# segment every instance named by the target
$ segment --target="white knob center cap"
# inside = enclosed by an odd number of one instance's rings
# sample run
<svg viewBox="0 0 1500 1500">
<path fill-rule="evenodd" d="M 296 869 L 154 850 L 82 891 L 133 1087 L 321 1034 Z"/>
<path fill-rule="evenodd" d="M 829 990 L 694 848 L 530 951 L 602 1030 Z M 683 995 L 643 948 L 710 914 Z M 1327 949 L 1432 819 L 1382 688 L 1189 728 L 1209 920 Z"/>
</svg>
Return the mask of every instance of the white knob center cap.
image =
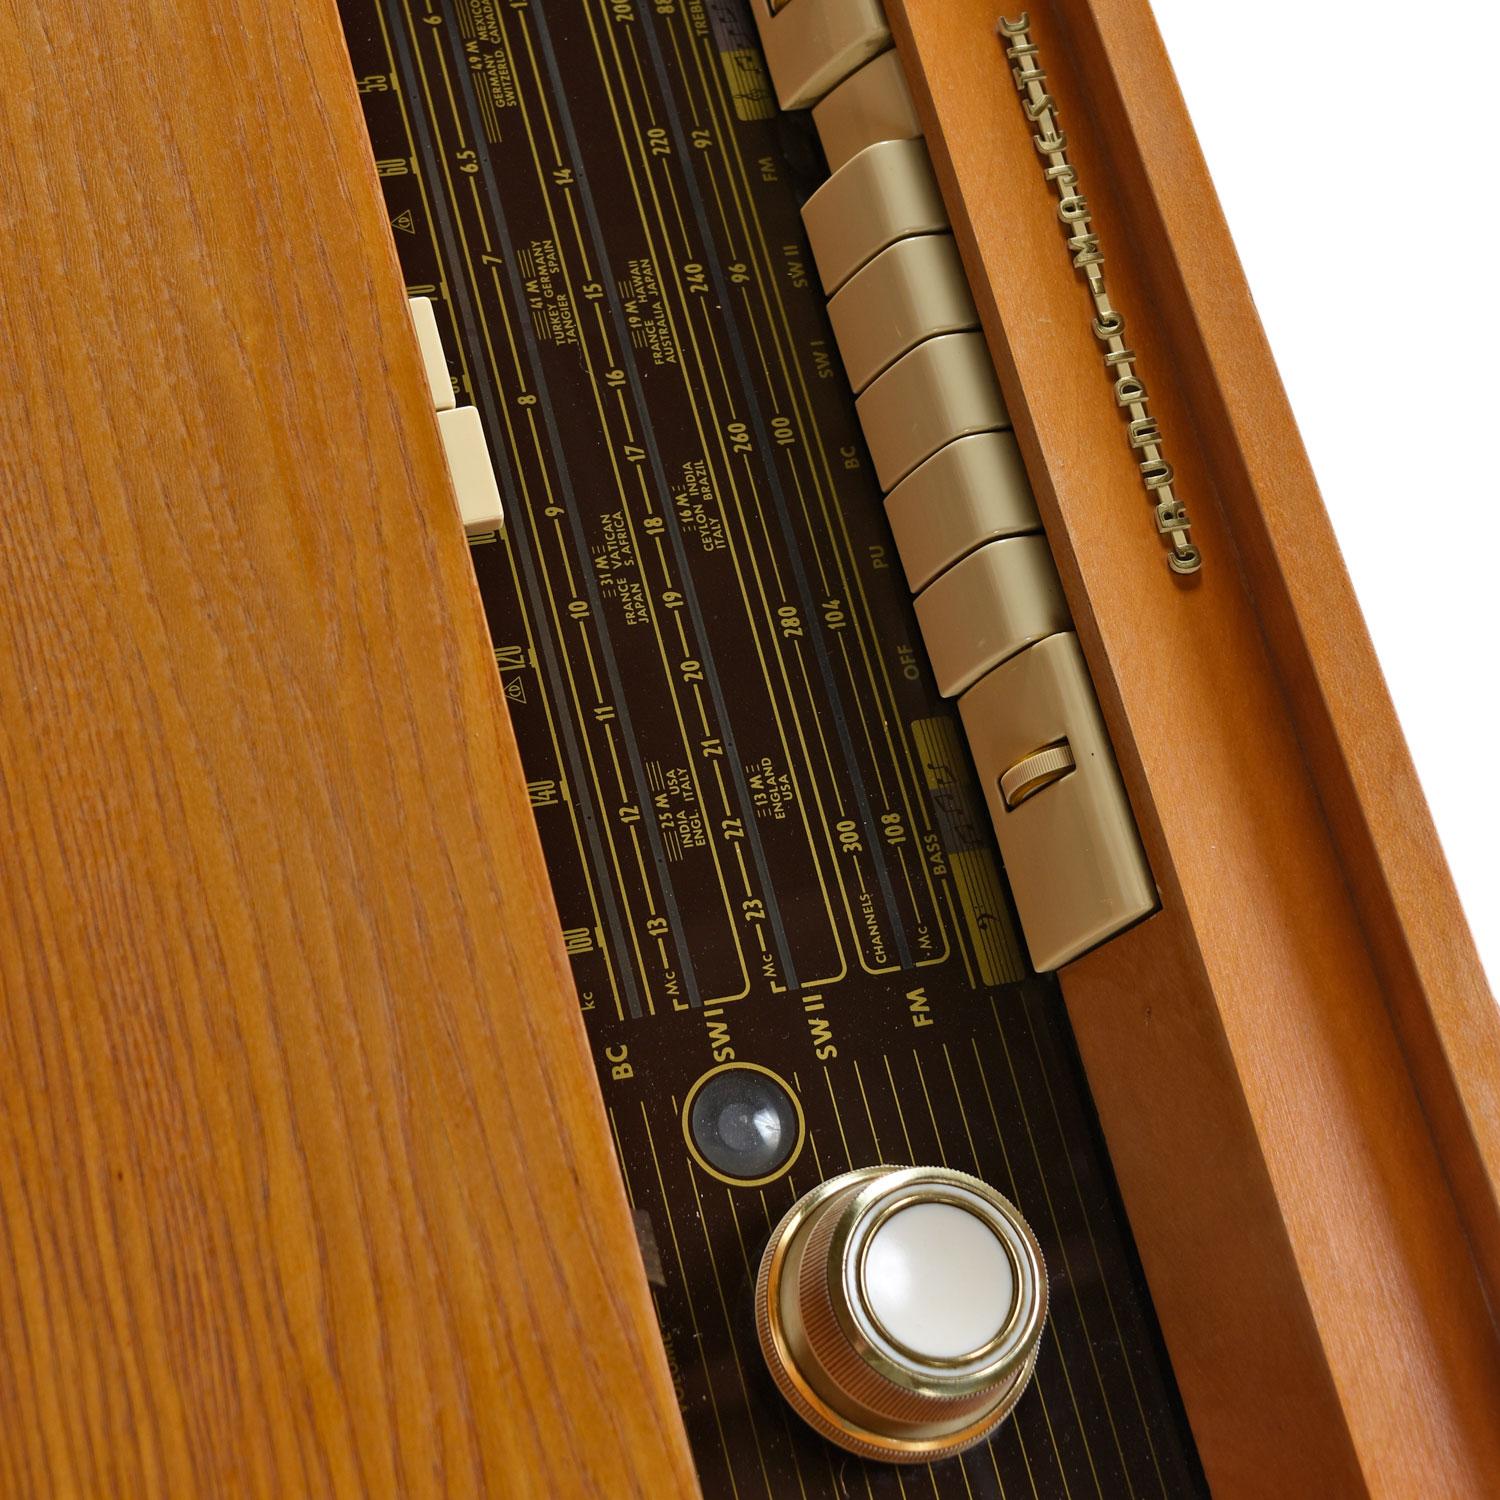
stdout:
<svg viewBox="0 0 1500 1500">
<path fill-rule="evenodd" d="M 864 1290 L 869 1311 L 891 1340 L 918 1355 L 940 1360 L 960 1360 L 975 1354 L 999 1334 L 1015 1306 L 1015 1282 L 1010 1258 L 997 1236 L 978 1216 L 951 1202 L 916 1203 L 893 1214 L 871 1234 L 864 1261 Z"/>
</svg>

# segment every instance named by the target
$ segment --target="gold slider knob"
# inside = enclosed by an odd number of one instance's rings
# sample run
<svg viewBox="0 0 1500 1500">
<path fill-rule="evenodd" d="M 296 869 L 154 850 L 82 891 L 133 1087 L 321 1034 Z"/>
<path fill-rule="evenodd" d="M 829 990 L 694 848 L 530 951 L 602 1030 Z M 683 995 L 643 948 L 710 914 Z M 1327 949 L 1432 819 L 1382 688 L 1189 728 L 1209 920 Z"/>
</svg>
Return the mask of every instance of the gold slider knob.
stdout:
<svg viewBox="0 0 1500 1500">
<path fill-rule="evenodd" d="M 757 1323 L 762 1350 L 774 1379 L 798 1414 L 827 1439 L 860 1456 L 894 1462 L 932 1462 L 982 1441 L 1009 1415 L 1031 1379 L 1046 1314 L 1047 1284 L 1042 1254 L 1026 1222 L 1010 1202 L 979 1179 L 949 1169 L 876 1166 L 832 1178 L 800 1198 L 777 1226 L 763 1255 L 756 1290 Z"/>
</svg>

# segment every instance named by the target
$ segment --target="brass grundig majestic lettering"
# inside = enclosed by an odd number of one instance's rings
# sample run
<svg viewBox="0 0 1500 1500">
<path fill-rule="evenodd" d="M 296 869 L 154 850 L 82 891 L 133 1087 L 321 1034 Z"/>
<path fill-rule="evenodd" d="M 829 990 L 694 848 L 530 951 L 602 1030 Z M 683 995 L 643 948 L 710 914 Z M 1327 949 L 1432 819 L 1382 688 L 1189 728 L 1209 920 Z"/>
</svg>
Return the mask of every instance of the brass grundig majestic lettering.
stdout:
<svg viewBox="0 0 1500 1500">
<path fill-rule="evenodd" d="M 1036 61 L 1038 49 L 1029 39 L 1029 14 L 1023 13 L 1017 21 L 1001 19 L 996 30 L 1007 43 L 1006 55 L 1012 64 L 1012 76 L 1028 120 L 1039 127 L 1032 143 L 1047 165 L 1043 175 L 1058 188 L 1058 217 L 1068 231 L 1074 267 L 1085 273 L 1096 311 L 1092 330 L 1104 347 L 1104 364 L 1114 379 L 1114 398 L 1129 418 L 1127 432 L 1131 447 L 1140 453 L 1139 470 L 1149 499 L 1153 502 L 1158 531 L 1170 540 L 1169 565 L 1174 572 L 1187 575 L 1201 569 L 1201 552 L 1191 540 L 1186 506 L 1173 493 L 1174 471 L 1161 452 L 1159 428 L 1149 413 L 1146 387 L 1135 371 L 1136 355 L 1124 344 L 1125 316 L 1112 306 L 1105 285 L 1103 257 L 1085 197 L 1078 190 L 1078 174 L 1066 156 L 1067 136 L 1059 129 L 1055 103 L 1045 88 L 1046 73 Z"/>
</svg>

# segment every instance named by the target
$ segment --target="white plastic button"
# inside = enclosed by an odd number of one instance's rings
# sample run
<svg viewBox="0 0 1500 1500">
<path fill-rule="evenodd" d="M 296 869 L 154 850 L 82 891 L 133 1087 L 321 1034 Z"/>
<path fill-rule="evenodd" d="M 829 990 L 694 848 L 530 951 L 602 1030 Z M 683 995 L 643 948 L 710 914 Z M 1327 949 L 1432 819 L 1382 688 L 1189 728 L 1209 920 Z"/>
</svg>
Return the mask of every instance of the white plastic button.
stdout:
<svg viewBox="0 0 1500 1500">
<path fill-rule="evenodd" d="M 978 333 L 957 333 L 932 338 L 917 346 L 872 383 L 857 400 L 857 409 L 880 483 L 887 492 L 947 443 L 974 432 L 1009 428 L 1009 419 L 983 336 Z"/>
<path fill-rule="evenodd" d="M 863 1283 L 868 1310 L 880 1328 L 894 1341 L 922 1358 L 947 1361 L 971 1358 L 999 1334 L 1012 1313 L 1016 1284 L 1007 1252 L 996 1234 L 978 1216 L 951 1202 L 917 1202 L 892 1214 L 871 1234 L 865 1254 Z"/>
<path fill-rule="evenodd" d="M 903 239 L 888 247 L 854 275 L 829 302 L 829 315 L 851 385 L 857 394 L 887 367 L 919 343 L 934 336 L 977 328 L 979 320 L 953 236 L 935 233 Z"/>
<path fill-rule="evenodd" d="M 950 226 L 924 142 L 917 140 L 883 142 L 870 146 L 843 165 L 806 202 L 801 212 L 824 289 L 830 297 L 857 271 L 888 246 L 907 236 L 944 231 Z"/>
<path fill-rule="evenodd" d="M 881 54 L 847 78 L 811 111 L 831 172 L 837 170 L 858 153 L 876 142 L 917 138 L 923 134 L 898 53 L 893 50 Z"/>
<path fill-rule="evenodd" d="M 915 609 L 940 693 L 949 698 L 963 692 L 989 671 L 1032 642 L 1069 629 L 1071 621 L 1045 538 L 1037 534 L 990 542 L 938 577 L 916 600 Z"/>
<path fill-rule="evenodd" d="M 455 404 L 454 390 L 432 303 L 428 297 L 409 298 L 409 308 L 417 336 L 434 408 L 440 411 L 452 409 Z"/>
<path fill-rule="evenodd" d="M 984 543 L 997 538 L 1040 531 L 1041 524 L 1015 438 L 1010 432 L 992 431 L 961 438 L 940 449 L 897 486 L 886 499 L 886 511 L 912 592 L 919 592 L 941 572 Z"/>
<path fill-rule="evenodd" d="M 470 532 L 495 529 L 503 525 L 503 505 L 478 410 L 471 406 L 438 412 L 439 428 L 464 527 Z"/>
</svg>

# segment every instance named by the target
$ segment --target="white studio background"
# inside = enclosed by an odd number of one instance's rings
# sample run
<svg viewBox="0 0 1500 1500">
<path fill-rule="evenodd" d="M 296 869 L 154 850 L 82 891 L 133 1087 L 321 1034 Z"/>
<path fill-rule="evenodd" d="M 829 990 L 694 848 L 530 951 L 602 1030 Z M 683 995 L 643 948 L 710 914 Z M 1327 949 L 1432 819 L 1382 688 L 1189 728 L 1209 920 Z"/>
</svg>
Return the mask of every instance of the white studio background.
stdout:
<svg viewBox="0 0 1500 1500">
<path fill-rule="evenodd" d="M 1435 0 L 1417 7 L 1388 0 L 1314 0 L 1274 10 L 1233 0 L 1153 0 L 1154 8 L 1233 233 L 1492 985 L 1500 988 L 1500 454 L 1500 289 L 1494 252 L 1500 244 L 1500 79 L 1500 8 L 1470 0 Z"/>
</svg>

